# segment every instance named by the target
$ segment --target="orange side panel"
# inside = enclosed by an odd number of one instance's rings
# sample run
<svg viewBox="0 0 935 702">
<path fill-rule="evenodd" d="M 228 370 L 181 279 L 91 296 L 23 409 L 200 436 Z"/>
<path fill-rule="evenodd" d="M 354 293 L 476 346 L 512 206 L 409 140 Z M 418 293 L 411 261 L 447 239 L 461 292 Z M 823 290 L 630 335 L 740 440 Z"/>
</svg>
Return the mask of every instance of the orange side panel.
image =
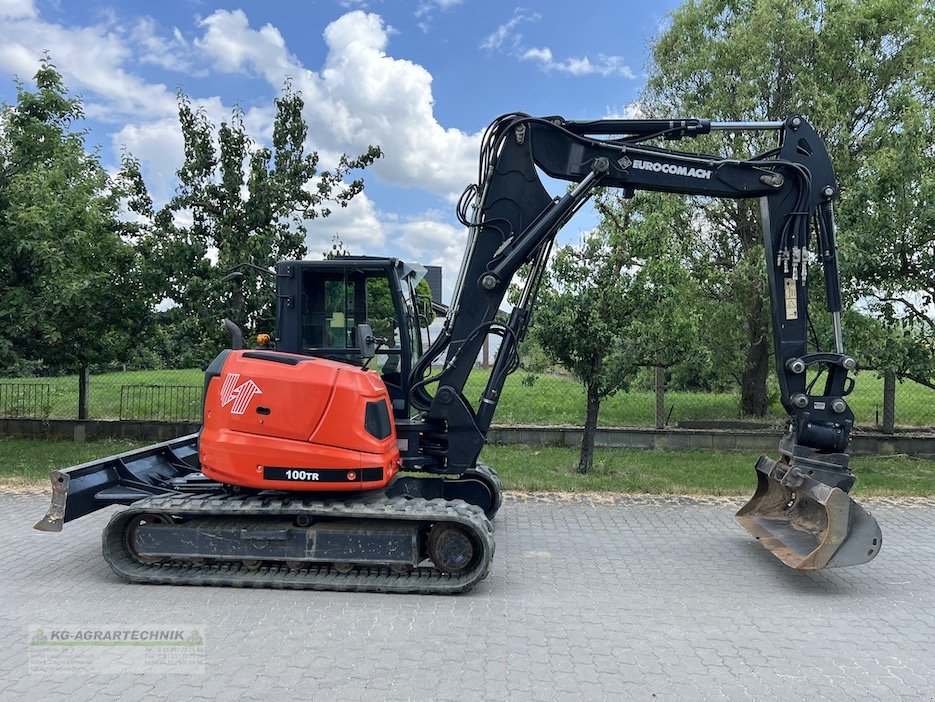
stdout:
<svg viewBox="0 0 935 702">
<path fill-rule="evenodd" d="M 210 478 L 224 483 L 262 489 L 305 491 L 356 491 L 383 488 L 399 470 L 399 452 L 395 449 L 385 454 L 365 454 L 360 452 L 276 438 L 245 434 L 222 429 L 217 431 L 203 431 L 199 442 L 202 471 Z M 379 477 L 371 475 L 379 467 Z M 370 476 L 377 479 L 364 480 Z"/>
<path fill-rule="evenodd" d="M 219 376 L 211 379 L 206 397 L 204 425 L 199 440 L 201 467 L 206 476 L 224 483 L 254 488 L 305 491 L 350 491 L 382 488 L 399 471 L 400 459 L 394 427 L 390 421 L 390 435 L 381 440 L 367 432 L 365 423 L 367 403 L 383 402 L 391 418 L 392 412 L 386 387 L 375 373 L 322 359 L 282 356 L 300 361 L 293 364 L 244 357 L 242 352 L 231 352 Z"/>
<path fill-rule="evenodd" d="M 232 352 L 224 365 L 220 377 L 212 379 L 205 405 L 205 423 L 219 418 L 225 426 L 233 430 L 299 440 L 307 439 L 322 418 L 329 401 L 342 365 L 324 360 L 304 360 L 294 365 L 244 357 L 242 352 Z"/>
<path fill-rule="evenodd" d="M 356 448 L 362 451 L 385 451 L 389 445 L 396 445 L 395 425 L 391 424 L 391 434 L 384 440 L 377 439 L 366 430 L 364 421 L 367 404 L 371 402 L 385 402 L 389 418 L 393 416 L 392 408 L 386 388 L 376 373 L 362 372 L 354 368 L 347 367 L 341 370 L 329 404 L 314 432 L 308 437 L 311 442 L 318 444 Z"/>
</svg>

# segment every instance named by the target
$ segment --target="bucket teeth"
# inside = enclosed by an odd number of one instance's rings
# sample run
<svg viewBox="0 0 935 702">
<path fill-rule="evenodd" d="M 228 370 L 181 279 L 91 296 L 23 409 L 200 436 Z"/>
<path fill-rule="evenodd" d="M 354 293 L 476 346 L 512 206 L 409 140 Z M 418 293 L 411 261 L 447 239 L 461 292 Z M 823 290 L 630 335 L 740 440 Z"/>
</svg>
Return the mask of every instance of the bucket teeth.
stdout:
<svg viewBox="0 0 935 702">
<path fill-rule="evenodd" d="M 736 513 L 736 520 L 768 550 L 788 566 L 802 571 L 862 564 L 872 560 L 880 550 L 882 539 L 880 527 L 872 516 L 840 488 L 830 486 L 809 477 L 806 471 L 783 460 L 776 462 L 763 455 L 756 464 L 758 483 L 754 497 Z"/>
</svg>

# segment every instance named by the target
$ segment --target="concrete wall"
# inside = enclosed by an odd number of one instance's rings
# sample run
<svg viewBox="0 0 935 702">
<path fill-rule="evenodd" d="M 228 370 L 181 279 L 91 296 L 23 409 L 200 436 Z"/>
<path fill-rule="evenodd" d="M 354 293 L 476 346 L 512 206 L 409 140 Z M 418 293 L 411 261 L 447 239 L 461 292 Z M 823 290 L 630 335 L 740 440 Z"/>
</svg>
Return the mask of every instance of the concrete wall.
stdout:
<svg viewBox="0 0 935 702">
<path fill-rule="evenodd" d="M 694 429 L 672 428 L 659 430 L 644 428 L 606 428 L 597 430 L 595 440 L 596 446 L 631 448 L 679 450 L 713 449 L 718 450 L 775 453 L 780 434 L 777 430 L 721 429 Z M 164 441 L 198 431 L 200 423 L 103 420 L 66 420 L 0 419 L 0 436 L 12 436 L 86 441 L 109 439 L 125 439 L 143 441 Z M 851 455 L 902 454 L 920 457 L 935 457 L 935 435 L 913 434 L 889 434 L 861 432 L 853 434 L 850 450 Z M 496 444 L 552 445 L 574 447 L 580 446 L 583 429 L 571 427 L 501 426 L 490 429 L 489 441 Z"/>
<path fill-rule="evenodd" d="M 0 436 L 10 436 L 72 440 L 78 442 L 111 439 L 124 439 L 142 441 L 165 441 L 197 431 L 200 427 L 200 423 L 182 422 L 162 422 L 119 420 L 49 420 L 0 418 Z"/>
<path fill-rule="evenodd" d="M 775 453 L 781 433 L 775 430 L 711 429 L 700 430 L 680 429 L 609 428 L 597 430 L 595 438 L 595 446 L 677 450 L 708 449 L 752 452 Z M 849 452 L 853 455 L 889 454 L 905 454 L 920 457 L 935 457 L 935 435 L 862 433 L 853 433 Z M 579 447 L 583 429 L 554 427 L 494 427 L 487 436 L 493 444 L 551 445 Z"/>
</svg>

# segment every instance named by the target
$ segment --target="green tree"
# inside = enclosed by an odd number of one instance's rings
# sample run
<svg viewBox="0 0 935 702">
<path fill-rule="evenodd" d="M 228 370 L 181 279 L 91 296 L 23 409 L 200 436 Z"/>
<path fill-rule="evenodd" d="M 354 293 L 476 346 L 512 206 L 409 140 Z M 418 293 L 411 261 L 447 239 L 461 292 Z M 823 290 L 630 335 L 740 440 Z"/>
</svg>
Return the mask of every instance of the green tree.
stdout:
<svg viewBox="0 0 935 702">
<path fill-rule="evenodd" d="M 562 246 L 557 252 L 547 284 L 542 291 L 533 326 L 533 336 L 552 359 L 565 367 L 586 387 L 587 407 L 578 471 L 585 474 L 592 468 L 594 441 L 601 401 L 626 387 L 640 366 L 671 366 L 685 356 L 696 336 L 698 316 L 690 311 L 694 295 L 691 278 L 682 264 L 684 255 L 679 220 L 658 196 L 646 195 L 626 203 L 604 199 L 597 202 L 606 216 L 596 231 L 585 236 L 580 246 Z"/>
<path fill-rule="evenodd" d="M 931 313 L 935 299 L 935 250 L 932 235 L 935 230 L 935 136 L 935 72 L 930 61 L 925 69 L 929 74 L 917 89 L 925 97 L 918 101 L 915 95 L 906 96 L 900 123 L 884 130 L 880 124 L 877 146 L 862 159 L 842 222 L 849 234 L 842 248 L 852 296 L 879 321 L 879 325 L 863 324 L 851 339 L 857 342 L 862 365 L 935 387 L 935 321 Z M 935 39 L 934 30 L 928 36 Z M 934 45 L 929 55 L 935 55 Z"/>
<path fill-rule="evenodd" d="M 120 193 L 111 183 L 96 154 L 86 153 L 84 132 L 74 127 L 83 117 L 81 100 L 68 94 L 59 72 L 46 54 L 35 76 L 35 92 L 18 83 L 16 105 L 2 107 L 0 144 L 0 360 L 7 372 L 22 370 L 22 361 L 87 374 L 90 365 L 124 360 L 148 317 L 138 273 L 139 256 L 123 238 L 128 232 L 118 217 Z M 85 415 L 88 401 L 85 394 L 78 414 Z"/>
<path fill-rule="evenodd" d="M 147 262 L 146 274 L 159 300 L 169 301 L 160 321 L 181 344 L 176 362 L 182 365 L 204 365 L 224 342 L 220 319 L 228 316 L 247 331 L 270 328 L 274 314 L 268 279 L 257 272 L 283 260 L 303 258 L 307 252 L 305 242 L 308 221 L 329 216 L 333 206 L 345 207 L 363 188 L 362 178 L 346 182 L 350 172 L 368 167 L 382 153 L 375 145 L 353 160 L 343 154 L 334 170 L 319 170 L 318 152 L 306 152 L 307 124 L 302 114 L 304 101 L 288 82 L 276 104 L 271 148 L 257 147 L 245 130 L 239 108 L 215 130 L 203 109 L 193 107 L 186 95 L 179 94 L 179 118 L 184 141 L 184 163 L 178 171 L 177 194 L 163 207 L 155 211 L 140 172 L 139 163 L 129 154 L 124 157 L 122 175 L 130 190 L 129 208 L 144 220 L 138 237 Z M 243 276 L 233 284 L 223 276 L 238 265 Z"/>
<path fill-rule="evenodd" d="M 918 93 L 916 86 L 925 64 L 930 65 L 930 5 L 924 0 L 794 0 L 782 4 L 766 0 L 703 0 L 686 3 L 672 13 L 670 23 L 653 44 L 650 76 L 643 99 L 648 113 L 697 116 L 726 120 L 777 119 L 793 113 L 804 113 L 826 139 L 843 189 L 839 218 L 851 227 L 864 228 L 859 212 L 865 204 L 855 195 L 855 182 L 874 175 L 861 171 L 860 165 L 879 146 L 882 136 L 902 124 L 901 104 Z M 723 304 L 733 306 L 721 338 L 743 333 L 734 361 L 741 367 L 742 412 L 758 416 L 765 413 L 767 401 L 766 380 L 769 366 L 768 313 L 757 203 L 697 200 L 696 246 L 710 248 L 719 271 L 715 284 L 720 286 Z M 705 140 L 698 147 L 725 155 L 746 156 L 772 146 L 763 135 L 739 133 L 727 139 Z M 852 235 L 845 229 L 842 240 Z"/>
</svg>

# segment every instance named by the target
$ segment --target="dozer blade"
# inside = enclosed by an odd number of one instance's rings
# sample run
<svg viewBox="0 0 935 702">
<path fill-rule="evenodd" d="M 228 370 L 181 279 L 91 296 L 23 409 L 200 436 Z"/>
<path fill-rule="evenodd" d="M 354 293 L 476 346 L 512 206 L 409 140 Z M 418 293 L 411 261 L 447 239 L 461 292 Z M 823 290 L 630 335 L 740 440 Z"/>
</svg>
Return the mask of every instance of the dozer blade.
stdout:
<svg viewBox="0 0 935 702">
<path fill-rule="evenodd" d="M 198 472 L 198 434 L 192 434 L 180 438 L 93 461 L 66 469 L 53 471 L 50 477 L 52 486 L 51 504 L 45 517 L 33 526 L 40 531 L 61 532 L 63 524 L 114 504 L 129 504 L 146 497 L 173 492 L 173 483 L 182 480 L 192 481 L 200 476 Z"/>
<path fill-rule="evenodd" d="M 788 566 L 802 571 L 862 564 L 872 560 L 879 551 L 882 543 L 882 532 L 874 517 L 839 488 L 827 485 L 808 476 L 806 471 L 783 460 L 776 462 L 762 455 L 756 465 L 758 484 L 754 497 L 736 513 L 736 520 L 768 550 Z"/>
</svg>

